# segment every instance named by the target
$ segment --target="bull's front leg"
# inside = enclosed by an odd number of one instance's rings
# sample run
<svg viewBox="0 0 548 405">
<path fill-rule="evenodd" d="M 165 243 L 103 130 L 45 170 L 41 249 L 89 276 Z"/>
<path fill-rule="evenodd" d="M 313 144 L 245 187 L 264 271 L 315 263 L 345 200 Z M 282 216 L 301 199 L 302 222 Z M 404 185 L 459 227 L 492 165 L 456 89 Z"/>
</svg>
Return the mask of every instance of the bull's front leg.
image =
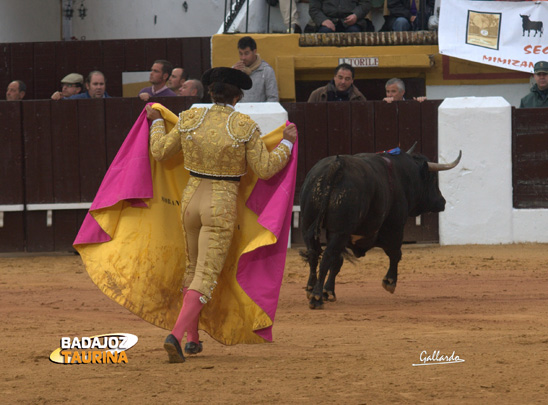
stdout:
<svg viewBox="0 0 548 405">
<path fill-rule="evenodd" d="M 385 249 L 385 253 L 389 256 L 390 263 L 388 271 L 382 281 L 382 285 L 385 290 L 391 293 L 394 293 L 396 287 L 398 275 L 398 264 L 402 257 L 401 248 L 396 249 L 392 250 Z"/>
</svg>

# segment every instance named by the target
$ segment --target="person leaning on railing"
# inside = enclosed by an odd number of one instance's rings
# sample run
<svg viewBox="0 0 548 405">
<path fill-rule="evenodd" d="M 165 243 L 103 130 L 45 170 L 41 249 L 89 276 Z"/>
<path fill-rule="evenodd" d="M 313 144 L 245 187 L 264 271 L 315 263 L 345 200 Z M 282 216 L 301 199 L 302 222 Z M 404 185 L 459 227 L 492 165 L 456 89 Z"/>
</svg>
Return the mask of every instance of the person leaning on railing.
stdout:
<svg viewBox="0 0 548 405">
<path fill-rule="evenodd" d="M 405 93 L 405 84 L 401 79 L 397 78 L 392 78 L 386 82 L 385 86 L 386 96 L 383 100 L 388 103 L 395 101 L 402 101 L 406 99 L 404 97 Z M 418 97 L 413 97 L 413 100 L 420 102 L 422 102 L 428 99 L 424 96 L 420 96 Z"/>
<path fill-rule="evenodd" d="M 19 101 L 23 99 L 26 93 L 26 86 L 24 82 L 20 80 L 13 80 L 8 86 L 6 92 L 6 100 L 9 101 Z"/>
<path fill-rule="evenodd" d="M 84 79 L 82 75 L 77 73 L 70 73 L 64 77 L 61 81 L 61 91 L 57 91 L 51 95 L 51 100 L 59 100 L 63 98 L 67 98 L 80 93 L 82 91 L 84 83 Z"/>
<path fill-rule="evenodd" d="M 76 94 L 67 98 L 68 99 L 85 99 L 106 98 L 110 97 L 106 91 L 106 79 L 103 73 L 99 71 L 91 71 L 88 75 L 85 81 L 86 91 L 82 93 Z"/>
<path fill-rule="evenodd" d="M 307 102 L 347 101 L 366 101 L 365 96 L 353 85 L 354 77 L 354 68 L 350 65 L 346 63 L 336 66 L 334 73 L 334 77 L 328 84 L 317 89 L 312 92 Z"/>
</svg>

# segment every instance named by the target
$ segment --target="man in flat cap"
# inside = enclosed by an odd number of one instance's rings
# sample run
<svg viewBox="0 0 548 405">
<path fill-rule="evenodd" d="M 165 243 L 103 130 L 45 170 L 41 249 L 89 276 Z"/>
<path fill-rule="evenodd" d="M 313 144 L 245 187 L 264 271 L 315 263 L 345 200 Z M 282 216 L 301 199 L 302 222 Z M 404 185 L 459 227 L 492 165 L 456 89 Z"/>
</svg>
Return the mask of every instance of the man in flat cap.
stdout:
<svg viewBox="0 0 548 405">
<path fill-rule="evenodd" d="M 77 73 L 70 73 L 64 77 L 61 81 L 62 90 L 56 92 L 52 94 L 51 99 L 56 100 L 69 97 L 80 93 L 83 87 L 84 80 L 82 75 Z"/>
<path fill-rule="evenodd" d="M 534 78 L 536 83 L 531 88 L 529 94 L 521 99 L 520 108 L 525 108 L 548 107 L 548 61 L 539 61 L 534 66 Z"/>
</svg>

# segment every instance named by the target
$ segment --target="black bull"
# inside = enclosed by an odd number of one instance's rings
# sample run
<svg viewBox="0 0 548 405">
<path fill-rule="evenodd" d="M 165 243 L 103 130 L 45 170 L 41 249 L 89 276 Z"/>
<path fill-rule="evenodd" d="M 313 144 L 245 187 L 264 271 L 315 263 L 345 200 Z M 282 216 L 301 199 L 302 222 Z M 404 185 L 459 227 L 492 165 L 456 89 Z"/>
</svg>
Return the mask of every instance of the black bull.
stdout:
<svg viewBox="0 0 548 405">
<path fill-rule="evenodd" d="M 343 263 L 343 253 L 350 249 L 356 257 L 362 257 L 372 247 L 381 247 L 390 259 L 388 271 L 382 282 L 383 287 L 392 294 L 395 290 L 397 281 L 397 267 L 402 255 L 401 249 L 405 224 L 409 216 L 417 216 L 426 212 L 442 212 L 445 207 L 445 201 L 438 187 L 437 171 L 452 169 L 460 161 L 461 153 L 453 163 L 445 164 L 430 163 L 423 155 L 411 155 L 412 150 L 395 155 L 387 154 L 364 154 L 332 156 L 322 159 L 310 170 L 305 179 L 300 196 L 303 239 L 306 245 L 306 251 L 302 253 L 310 267 L 310 274 L 306 289 L 310 308 L 322 308 L 324 299 L 335 301 L 335 279 Z M 325 229 L 327 243 L 323 254 L 320 242 L 321 229 Z M 315 272 L 321 256 L 319 275 Z M 329 270 L 329 279 L 325 281 Z"/>
</svg>

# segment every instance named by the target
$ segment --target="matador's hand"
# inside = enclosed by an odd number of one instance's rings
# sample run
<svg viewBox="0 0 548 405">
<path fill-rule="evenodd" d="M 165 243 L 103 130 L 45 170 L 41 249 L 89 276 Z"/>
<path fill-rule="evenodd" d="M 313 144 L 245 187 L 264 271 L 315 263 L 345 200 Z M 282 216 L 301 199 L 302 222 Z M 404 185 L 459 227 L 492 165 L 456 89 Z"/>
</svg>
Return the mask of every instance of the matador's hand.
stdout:
<svg viewBox="0 0 548 405">
<path fill-rule="evenodd" d="M 296 125 L 292 123 L 285 128 L 283 132 L 283 139 L 285 139 L 289 141 L 293 144 L 295 143 L 297 135 L 297 130 Z"/>
<path fill-rule="evenodd" d="M 161 114 L 158 110 L 154 109 L 149 105 L 148 105 L 145 107 L 147 112 L 147 118 L 152 121 L 156 119 L 158 119 L 162 118 Z"/>
</svg>

